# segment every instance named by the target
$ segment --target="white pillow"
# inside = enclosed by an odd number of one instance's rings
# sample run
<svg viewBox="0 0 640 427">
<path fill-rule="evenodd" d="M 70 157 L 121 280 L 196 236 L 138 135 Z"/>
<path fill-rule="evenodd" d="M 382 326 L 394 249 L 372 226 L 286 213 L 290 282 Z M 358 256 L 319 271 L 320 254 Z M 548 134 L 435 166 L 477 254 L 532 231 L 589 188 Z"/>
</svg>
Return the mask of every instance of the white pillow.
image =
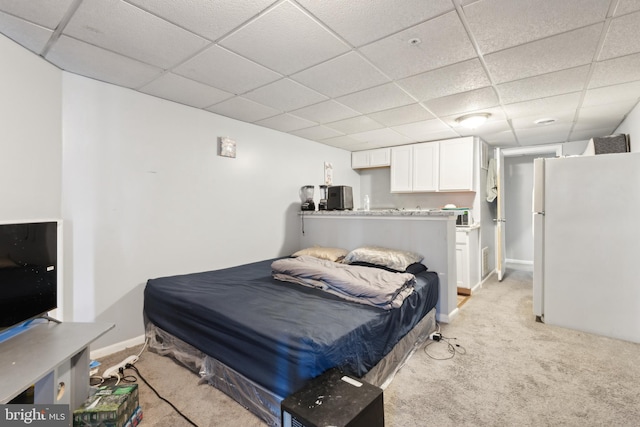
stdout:
<svg viewBox="0 0 640 427">
<path fill-rule="evenodd" d="M 346 255 L 343 262 L 348 264 L 356 262 L 364 262 L 384 266 L 399 271 L 405 271 L 410 264 L 422 262 L 424 258 L 419 254 L 411 252 L 374 246 L 365 246 L 353 250 Z"/>
<path fill-rule="evenodd" d="M 348 252 L 346 249 L 327 247 L 314 246 L 312 247 L 300 250 L 291 255 L 293 257 L 304 256 L 304 255 L 336 262 L 341 262 Z"/>
</svg>

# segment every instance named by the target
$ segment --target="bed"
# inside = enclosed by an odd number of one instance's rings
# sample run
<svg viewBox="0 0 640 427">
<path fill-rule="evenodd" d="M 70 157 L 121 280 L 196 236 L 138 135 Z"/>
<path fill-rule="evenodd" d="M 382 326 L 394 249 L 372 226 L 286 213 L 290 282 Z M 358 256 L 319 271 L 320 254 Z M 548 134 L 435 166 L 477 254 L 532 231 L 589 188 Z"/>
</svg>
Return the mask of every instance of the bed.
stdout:
<svg viewBox="0 0 640 427">
<path fill-rule="evenodd" d="M 289 256 L 256 262 L 224 269 L 148 280 L 144 293 L 144 316 L 150 350 L 172 357 L 200 375 L 201 379 L 226 393 L 270 425 L 280 426 L 280 401 L 304 386 L 306 382 L 331 368 L 338 367 L 347 373 L 383 388 L 412 353 L 435 328 L 435 308 L 438 298 L 438 275 L 431 271 L 416 271 L 411 282 L 412 292 L 404 297 L 400 306 L 383 308 L 348 300 L 320 288 L 276 279 L 272 267 Z M 379 266 L 362 263 L 360 269 L 380 271 Z"/>
</svg>

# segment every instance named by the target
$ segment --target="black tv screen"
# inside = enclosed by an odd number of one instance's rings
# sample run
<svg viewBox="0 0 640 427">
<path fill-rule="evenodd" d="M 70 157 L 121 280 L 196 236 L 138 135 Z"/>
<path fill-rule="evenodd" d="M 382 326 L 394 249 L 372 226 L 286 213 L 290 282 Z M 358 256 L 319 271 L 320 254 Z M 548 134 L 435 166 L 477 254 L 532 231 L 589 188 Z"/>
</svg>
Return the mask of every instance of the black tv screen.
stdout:
<svg viewBox="0 0 640 427">
<path fill-rule="evenodd" d="M 57 250 L 58 224 L 55 220 L 50 222 L 40 222 L 5 224 L 0 224 L 0 329 L 5 329 L 46 313 L 57 308 Z"/>
</svg>

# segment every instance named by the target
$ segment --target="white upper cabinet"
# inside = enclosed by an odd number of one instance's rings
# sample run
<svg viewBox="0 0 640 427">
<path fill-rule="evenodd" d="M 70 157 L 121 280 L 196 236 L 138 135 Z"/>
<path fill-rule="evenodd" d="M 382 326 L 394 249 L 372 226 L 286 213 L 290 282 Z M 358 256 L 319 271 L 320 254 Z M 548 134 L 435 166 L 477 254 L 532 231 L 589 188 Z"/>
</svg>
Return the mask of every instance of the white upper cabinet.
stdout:
<svg viewBox="0 0 640 427">
<path fill-rule="evenodd" d="M 439 169 L 439 144 L 437 143 L 424 143 L 413 145 L 413 192 L 419 192 L 438 191 Z"/>
<path fill-rule="evenodd" d="M 391 148 L 391 192 L 475 191 L 474 186 L 474 137 L 466 137 L 457 139 L 415 144 Z"/>
<path fill-rule="evenodd" d="M 390 166 L 390 148 L 381 148 L 379 149 L 367 150 L 356 152 L 352 152 L 352 169 L 370 168 L 379 167 L 385 167 Z"/>
<path fill-rule="evenodd" d="M 474 191 L 473 179 L 474 173 L 474 142 L 472 137 L 444 141 L 440 143 L 440 162 L 439 191 Z"/>
<path fill-rule="evenodd" d="M 391 150 L 391 175 L 390 179 L 392 192 L 409 192 L 413 191 L 413 145 L 407 145 L 405 146 L 393 147 Z"/>
</svg>

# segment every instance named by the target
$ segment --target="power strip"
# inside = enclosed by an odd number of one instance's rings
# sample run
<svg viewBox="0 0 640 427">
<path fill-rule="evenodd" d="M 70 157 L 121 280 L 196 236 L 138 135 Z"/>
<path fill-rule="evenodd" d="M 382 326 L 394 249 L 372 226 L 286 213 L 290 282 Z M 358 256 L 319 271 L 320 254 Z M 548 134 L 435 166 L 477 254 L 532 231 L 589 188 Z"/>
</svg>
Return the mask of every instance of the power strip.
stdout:
<svg viewBox="0 0 640 427">
<path fill-rule="evenodd" d="M 430 334 L 429 339 L 438 342 L 436 341 L 440 341 L 442 338 L 442 334 L 437 332 L 433 332 L 435 333 Z"/>
<path fill-rule="evenodd" d="M 138 356 L 133 355 L 126 358 L 120 363 L 109 368 L 105 370 L 102 376 L 105 380 L 111 377 L 119 378 L 120 374 L 120 368 L 124 369 L 129 364 L 134 365 L 138 360 Z"/>
</svg>

